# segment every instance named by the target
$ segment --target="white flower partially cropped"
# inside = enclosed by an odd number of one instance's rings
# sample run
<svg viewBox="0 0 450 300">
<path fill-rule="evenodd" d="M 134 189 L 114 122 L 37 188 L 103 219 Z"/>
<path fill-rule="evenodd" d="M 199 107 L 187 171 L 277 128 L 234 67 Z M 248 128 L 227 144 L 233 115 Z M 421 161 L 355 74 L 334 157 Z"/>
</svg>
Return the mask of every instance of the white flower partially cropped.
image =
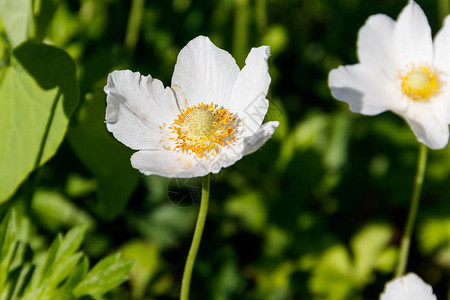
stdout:
<svg viewBox="0 0 450 300">
<path fill-rule="evenodd" d="M 433 293 L 432 287 L 423 281 L 420 277 L 413 273 L 408 273 L 407 275 L 397 278 L 387 283 L 383 292 L 380 296 L 379 300 L 436 300 L 436 297 Z"/>
<path fill-rule="evenodd" d="M 446 17 L 442 28 L 432 41 L 431 31 L 426 17 L 419 5 L 410 0 L 408 4 L 402 11 L 396 21 L 385 15 L 381 14 L 370 16 L 359 32 L 357 46 L 358 55 L 360 63 L 354 65 L 342 66 L 331 71 L 329 75 L 329 85 L 334 98 L 349 103 L 351 111 L 367 115 L 375 115 L 385 111 L 390 110 L 404 118 L 412 128 L 418 140 L 433 149 L 440 149 L 445 147 L 449 139 L 450 107 L 450 91 L 449 87 L 450 63 L 450 16 Z"/>
<path fill-rule="evenodd" d="M 227 52 L 215 46 L 207 37 L 199 36 L 188 43 L 179 53 L 173 74 L 171 87 L 164 87 L 161 81 L 129 70 L 112 72 L 104 89 L 107 95 L 106 122 L 107 128 L 120 142 L 137 151 L 131 158 L 132 166 L 146 175 L 156 174 L 160 176 L 186 178 L 203 176 L 209 173 L 217 173 L 223 168 L 230 166 L 244 156 L 257 150 L 272 136 L 279 123 L 274 121 L 261 124 L 270 106 L 266 97 L 271 79 L 268 72 L 267 60 L 270 54 L 269 46 L 253 48 L 247 57 L 245 66 L 241 71 L 232 56 Z"/>
</svg>

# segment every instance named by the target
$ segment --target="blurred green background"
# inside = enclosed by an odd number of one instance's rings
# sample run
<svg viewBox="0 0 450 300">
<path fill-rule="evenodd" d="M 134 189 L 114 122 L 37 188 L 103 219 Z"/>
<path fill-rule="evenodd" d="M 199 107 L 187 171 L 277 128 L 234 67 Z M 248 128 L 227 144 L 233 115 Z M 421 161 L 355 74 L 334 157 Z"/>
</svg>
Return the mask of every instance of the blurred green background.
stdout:
<svg viewBox="0 0 450 300">
<path fill-rule="evenodd" d="M 339 65 L 357 63 L 356 46 L 357 32 L 371 14 L 383 13 L 395 18 L 406 4 L 406 0 L 227 0 L 212 1 L 170 0 L 165 1 L 73 0 L 41 0 L 51 6 L 42 17 L 45 21 L 35 38 L 66 51 L 75 62 L 79 99 L 62 142 L 51 159 L 32 173 L 0 206 L 1 215 L 14 206 L 22 218 L 30 221 L 26 237 L 35 252 L 44 251 L 57 232 L 63 232 L 80 223 L 89 227 L 82 249 L 95 261 L 115 251 L 121 251 L 124 257 L 137 259 L 128 282 L 109 294 L 106 299 L 177 299 L 184 265 L 194 228 L 200 196 L 200 179 L 170 179 L 143 176 L 131 167 L 130 158 L 132 151 L 114 139 L 104 125 L 105 95 L 103 91 L 108 73 L 114 70 L 127 69 L 151 75 L 169 86 L 178 51 L 197 35 L 208 35 L 217 46 L 230 52 L 241 67 L 252 46 L 269 45 L 272 53 L 269 62 L 272 81 L 269 93 L 270 109 L 266 119 L 281 121 L 276 133 L 263 148 L 212 177 L 210 209 L 192 280 L 191 299 L 331 299 L 376 299 L 392 273 L 405 220 L 415 171 L 418 147 L 414 134 L 401 118 L 391 113 L 368 117 L 352 114 L 347 105 L 332 99 L 327 84 L 328 72 Z M 413 238 L 408 271 L 415 272 L 432 285 L 439 299 L 449 298 L 450 244 L 450 152 L 448 148 L 430 152 L 416 230 Z M 426 13 L 434 34 L 441 26 L 442 12 L 449 7 L 447 1 L 423 1 L 417 1 Z M 6 64 L 5 59 L 12 48 L 3 38 L 0 68 Z M 11 171 L 3 169 L 6 178 Z"/>
</svg>

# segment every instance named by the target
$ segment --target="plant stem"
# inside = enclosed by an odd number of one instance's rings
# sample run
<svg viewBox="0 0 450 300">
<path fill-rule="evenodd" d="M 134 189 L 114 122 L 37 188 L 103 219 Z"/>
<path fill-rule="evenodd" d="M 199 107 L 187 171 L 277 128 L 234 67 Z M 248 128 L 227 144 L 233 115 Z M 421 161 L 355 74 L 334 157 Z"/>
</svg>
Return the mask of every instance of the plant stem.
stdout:
<svg viewBox="0 0 450 300">
<path fill-rule="evenodd" d="M 124 47 L 128 55 L 130 55 L 134 52 L 137 42 L 139 34 L 142 19 L 142 15 L 144 10 L 145 0 L 133 0 L 131 5 L 130 12 L 128 20 L 127 30 L 124 43 Z"/>
<path fill-rule="evenodd" d="M 259 38 L 259 40 L 263 40 L 262 39 L 266 30 L 267 24 L 267 15 L 266 0 L 256 0 L 255 9 L 255 14 L 256 22 Z"/>
<path fill-rule="evenodd" d="M 249 0 L 235 0 L 235 13 L 233 39 L 233 55 L 237 63 L 241 68 L 244 64 L 246 55 L 248 40 L 248 23 L 249 19 L 248 4 Z"/>
<path fill-rule="evenodd" d="M 189 296 L 189 291 L 192 272 L 198 250 L 200 244 L 207 213 L 209 201 L 210 185 L 210 175 L 208 174 L 202 178 L 202 192 L 200 208 L 198 217 L 193 238 L 185 266 L 182 281 L 180 300 L 188 300 Z"/>
<path fill-rule="evenodd" d="M 410 207 L 407 221 L 406 226 L 401 242 L 399 257 L 397 268 L 395 273 L 395 277 L 402 276 L 405 272 L 407 264 L 412 234 L 417 213 L 424 176 L 426 166 L 427 158 L 427 152 L 428 148 L 424 144 L 420 143 L 420 146 L 418 158 L 417 168 L 412 196 L 411 195 Z"/>
<path fill-rule="evenodd" d="M 439 0 L 438 3 L 438 8 L 439 18 L 442 22 L 446 16 L 450 14 L 450 1 L 448 0 Z"/>
</svg>

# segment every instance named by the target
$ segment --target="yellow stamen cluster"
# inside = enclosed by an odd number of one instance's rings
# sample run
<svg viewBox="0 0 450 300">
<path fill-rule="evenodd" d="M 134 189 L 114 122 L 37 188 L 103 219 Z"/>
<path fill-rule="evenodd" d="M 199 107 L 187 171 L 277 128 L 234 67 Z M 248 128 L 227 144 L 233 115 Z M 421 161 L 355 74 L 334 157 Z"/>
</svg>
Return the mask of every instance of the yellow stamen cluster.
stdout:
<svg viewBox="0 0 450 300">
<path fill-rule="evenodd" d="M 433 96 L 439 93 L 440 85 L 439 72 L 437 69 L 431 68 L 427 65 L 421 65 L 417 66 L 413 64 L 405 71 L 399 71 L 399 77 L 401 81 L 401 89 L 404 95 L 405 95 L 414 101 L 426 102 Z"/>
<path fill-rule="evenodd" d="M 207 157 L 208 152 L 213 155 L 218 154 L 218 147 L 227 145 L 236 140 L 235 135 L 237 131 L 237 117 L 235 116 L 226 109 L 219 107 L 213 103 L 209 104 L 200 103 L 181 111 L 180 113 L 169 128 L 176 135 L 170 139 L 174 140 L 176 145 L 174 151 L 179 149 L 184 153 L 194 153 L 198 158 Z"/>
</svg>

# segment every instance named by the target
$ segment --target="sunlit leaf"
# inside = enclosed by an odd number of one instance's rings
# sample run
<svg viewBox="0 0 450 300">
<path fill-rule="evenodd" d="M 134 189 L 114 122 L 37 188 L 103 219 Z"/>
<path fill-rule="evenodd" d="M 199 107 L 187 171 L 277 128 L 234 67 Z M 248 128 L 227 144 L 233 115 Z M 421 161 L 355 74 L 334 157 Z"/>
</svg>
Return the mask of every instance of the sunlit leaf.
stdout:
<svg viewBox="0 0 450 300">
<path fill-rule="evenodd" d="M 62 290 L 57 290 L 51 293 L 49 297 L 48 295 L 48 300 L 52 299 L 65 300 L 76 300 L 77 298 L 69 291 L 61 289 Z"/>
<path fill-rule="evenodd" d="M 70 116 L 76 104 L 78 93 L 75 77 L 75 67 L 71 58 L 63 51 L 55 47 L 32 42 L 26 42 L 14 50 L 11 65 L 1 70 L 2 74 L 0 84 L 0 98 L 2 102 L 2 108 L 0 112 L 0 135 L 2 139 L 0 146 L 0 195 L 0 202 L 4 201 L 16 190 L 19 185 L 37 165 L 41 165 L 54 155 L 64 137 Z"/>
<path fill-rule="evenodd" d="M 323 254 L 318 263 L 313 270 L 313 275 L 310 284 L 311 289 L 315 294 L 325 296 L 329 300 L 349 299 L 357 294 L 368 284 L 374 279 L 374 274 L 375 270 L 379 265 L 382 258 L 386 260 L 383 256 L 388 247 L 392 234 L 392 229 L 387 225 L 383 224 L 373 223 L 365 226 L 357 232 L 350 242 L 351 254 L 348 249 L 341 245 L 336 245 L 330 248 Z M 390 252 L 390 258 L 392 258 L 392 252 Z M 392 264 L 388 266 L 392 267 Z"/>
<path fill-rule="evenodd" d="M 278 56 L 286 47 L 288 43 L 289 39 L 288 34 L 286 28 L 280 25 L 272 25 L 267 31 L 265 35 L 263 36 L 262 40 L 262 44 L 266 45 L 270 45 L 271 53 L 272 56 Z"/>
<path fill-rule="evenodd" d="M 258 291 L 261 296 L 257 298 L 270 300 L 283 299 L 287 299 L 290 287 L 290 278 L 291 274 L 295 271 L 295 265 L 290 261 L 285 261 L 274 268 L 267 271 L 262 272 L 257 275 L 258 287 Z"/>
<path fill-rule="evenodd" d="M 127 274 L 134 261 L 120 258 L 120 254 L 112 255 L 102 260 L 89 272 L 89 262 L 82 252 L 76 252 L 84 240 L 85 228 L 81 226 L 72 228 L 66 235 L 59 234 L 54 240 L 48 249 L 39 255 L 33 255 L 27 244 L 19 240 L 20 236 L 16 220 L 16 211 L 10 210 L 0 225 L 0 247 L 2 255 L 0 259 L 0 300 L 33 300 L 76 299 L 73 291 L 77 286 L 81 297 L 85 295 L 88 299 L 101 299 L 104 293 L 108 292 L 127 279 Z M 4 248 L 8 248 L 4 256 Z"/>
<path fill-rule="evenodd" d="M 79 248 L 84 239 L 85 233 L 85 226 L 77 226 L 68 231 L 62 240 L 56 257 L 57 262 L 63 261 L 70 256 L 72 256 Z"/>
<path fill-rule="evenodd" d="M 267 218 L 263 199 L 263 195 L 257 192 L 248 192 L 237 195 L 227 200 L 225 207 L 227 213 L 238 218 L 243 222 L 244 226 L 248 227 L 249 229 L 257 232 L 263 229 Z"/>
<path fill-rule="evenodd" d="M 69 276 L 65 283 L 64 283 L 63 287 L 70 290 L 74 289 L 86 276 L 89 270 L 89 262 L 88 260 L 85 256 L 79 265 L 78 263 L 78 265 Z"/>
<path fill-rule="evenodd" d="M 113 254 L 97 263 L 87 275 L 85 279 L 78 284 L 72 292 L 78 297 L 85 295 L 97 296 L 107 292 L 127 279 L 127 275 L 134 262 L 133 260 L 123 259 L 120 254 Z"/>
<path fill-rule="evenodd" d="M 370 281 L 371 275 L 381 255 L 386 248 L 392 236 L 392 230 L 387 224 L 368 224 L 360 230 L 352 239 L 350 243 L 354 258 L 354 272 L 355 279 L 362 283 Z"/>
<path fill-rule="evenodd" d="M 352 262 L 347 249 L 341 245 L 336 245 L 329 248 L 323 255 L 313 271 L 310 283 L 311 290 L 316 294 L 331 300 L 339 300 L 350 299 L 350 296 L 354 293 L 355 287 Z"/>
<path fill-rule="evenodd" d="M 10 298 L 15 300 L 18 296 L 24 289 L 29 282 L 33 269 L 30 263 L 25 263 L 27 264 L 24 264 L 19 268 L 14 271 L 14 272 L 18 272 L 17 273 L 13 275 L 18 275 L 10 281 L 12 281 L 11 287 L 15 287 L 11 290 L 11 294 Z"/>
<path fill-rule="evenodd" d="M 158 271 L 160 267 L 160 253 L 158 248 L 154 245 L 141 241 L 137 240 L 129 242 L 120 248 L 124 258 L 132 259 L 136 262 L 130 271 L 130 283 L 132 287 L 132 293 L 134 298 L 138 299 L 142 298 L 150 281 Z"/>
<path fill-rule="evenodd" d="M 93 228 L 95 223 L 92 217 L 60 193 L 59 192 L 40 189 L 36 191 L 32 200 L 32 207 L 33 211 L 36 215 L 36 218 L 44 224 L 48 229 L 56 231 L 60 230 L 62 226 L 73 227 L 71 226 L 82 225 L 88 228 Z"/>
<path fill-rule="evenodd" d="M 33 278 L 34 287 L 36 287 L 40 286 L 44 282 L 46 278 L 50 276 L 53 270 L 53 268 L 56 262 L 56 257 L 59 250 L 60 244 L 61 246 L 62 235 L 59 234 L 54 240 L 51 245 L 47 253 L 46 257 L 45 262 L 42 267 L 40 272 L 35 272 L 36 276 L 37 277 Z"/>
<path fill-rule="evenodd" d="M 421 222 L 418 227 L 418 241 L 419 249 L 425 254 L 429 255 L 436 251 L 441 247 L 449 245 L 450 239 L 450 217 L 447 215 L 431 215 Z"/>
<path fill-rule="evenodd" d="M 97 186 L 97 184 L 95 180 L 90 178 L 90 179 L 85 178 L 79 175 L 79 174 L 74 173 L 69 175 L 67 181 L 66 185 L 65 190 L 69 197 L 74 198 L 76 198 L 84 196 L 91 193 L 96 190 Z"/>
<path fill-rule="evenodd" d="M 11 47 L 14 47 L 26 40 L 30 33 L 32 29 L 32 1 L 28 0 L 0 0 L 0 22 L 2 23 Z"/>
<path fill-rule="evenodd" d="M 0 226 L 0 288 L 1 290 L 7 280 L 10 263 L 11 263 L 16 245 L 15 236 L 15 231 L 17 230 L 16 215 L 12 209 L 5 217 L 2 222 Z"/>
<path fill-rule="evenodd" d="M 376 269 L 381 272 L 386 273 L 391 273 L 394 269 L 398 260 L 398 249 L 395 247 L 388 247 L 381 253 L 378 260 L 376 264 Z"/>
<path fill-rule="evenodd" d="M 66 259 L 59 261 L 58 262 L 55 266 L 49 279 L 49 284 L 51 288 L 54 288 L 58 286 L 62 281 L 66 279 L 69 274 L 71 273 L 78 263 L 81 258 L 83 254 L 80 252 L 71 256 Z"/>
</svg>

